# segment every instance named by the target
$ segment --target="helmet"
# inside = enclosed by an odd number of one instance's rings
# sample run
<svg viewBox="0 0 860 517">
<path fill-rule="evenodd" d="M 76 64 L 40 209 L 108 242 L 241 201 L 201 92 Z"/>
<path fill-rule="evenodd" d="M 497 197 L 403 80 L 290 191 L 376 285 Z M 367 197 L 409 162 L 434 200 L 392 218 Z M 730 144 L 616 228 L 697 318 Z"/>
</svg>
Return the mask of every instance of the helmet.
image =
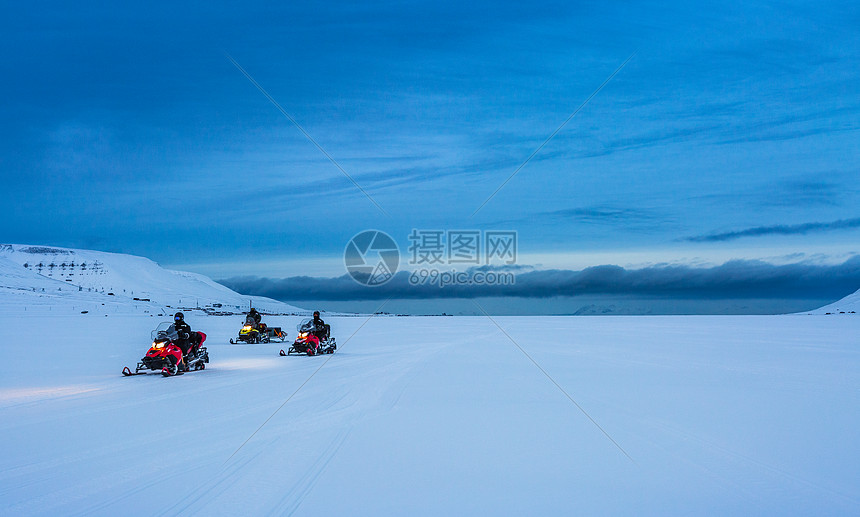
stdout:
<svg viewBox="0 0 860 517">
<path fill-rule="evenodd" d="M 174 317 L 174 320 L 177 322 L 184 322 L 184 314 L 181 312 L 177 312 Z"/>
<path fill-rule="evenodd" d="M 319 311 L 315 311 L 313 314 L 315 318 L 316 317 L 320 316 L 320 312 Z"/>
</svg>

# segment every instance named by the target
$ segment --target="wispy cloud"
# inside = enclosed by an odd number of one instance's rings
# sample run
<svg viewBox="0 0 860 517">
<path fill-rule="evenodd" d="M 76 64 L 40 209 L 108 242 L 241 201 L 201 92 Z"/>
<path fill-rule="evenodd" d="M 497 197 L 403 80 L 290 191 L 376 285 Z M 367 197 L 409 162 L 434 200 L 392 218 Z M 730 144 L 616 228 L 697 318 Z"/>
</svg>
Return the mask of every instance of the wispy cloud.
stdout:
<svg viewBox="0 0 860 517">
<path fill-rule="evenodd" d="M 659 215 L 649 210 L 630 208 L 622 208 L 603 206 L 593 206 L 558 210 L 549 212 L 543 212 L 538 215 L 542 218 L 569 220 L 573 219 L 581 222 L 599 224 L 620 224 L 643 223 L 652 223 L 662 219 Z"/>
<path fill-rule="evenodd" d="M 626 229 L 634 229 L 641 232 L 649 229 L 664 228 L 666 224 L 674 223 L 674 219 L 656 210 L 645 208 L 630 208 L 602 205 L 594 205 L 532 213 L 519 218 L 494 221 L 488 224 L 497 226 L 516 225 L 527 225 L 539 220 L 541 225 L 578 223 L 588 225 L 608 226 Z"/>
<path fill-rule="evenodd" d="M 836 230 L 857 228 L 860 227 L 860 218 L 854 218 L 852 219 L 845 219 L 829 222 L 818 222 L 793 225 L 784 225 L 762 226 L 736 231 L 688 237 L 682 240 L 693 242 L 719 242 L 737 239 L 745 237 L 755 237 L 773 235 L 803 235 L 816 232 L 823 232 Z"/>
<path fill-rule="evenodd" d="M 766 206 L 779 206 L 792 207 L 800 205 L 807 206 L 836 206 L 840 204 L 841 198 L 845 195 L 844 184 L 820 179 L 820 173 L 817 177 L 811 177 L 804 179 L 784 182 L 769 196 L 761 202 Z"/>
</svg>

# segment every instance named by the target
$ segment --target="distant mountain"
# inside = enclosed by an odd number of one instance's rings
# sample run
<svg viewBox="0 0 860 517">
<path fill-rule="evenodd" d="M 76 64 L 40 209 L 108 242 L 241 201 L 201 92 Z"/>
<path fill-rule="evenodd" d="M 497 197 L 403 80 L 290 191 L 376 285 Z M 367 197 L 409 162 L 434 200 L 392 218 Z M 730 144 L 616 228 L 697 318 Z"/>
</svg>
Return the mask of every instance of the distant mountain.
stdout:
<svg viewBox="0 0 860 517">
<path fill-rule="evenodd" d="M 847 313 L 860 313 L 860 289 L 857 292 L 853 293 L 838 301 L 815 310 L 809 312 L 811 314 L 825 314 L 829 313 L 834 314 Z"/>
<path fill-rule="evenodd" d="M 205 310 L 209 312 L 240 312 L 249 308 L 251 304 L 263 313 L 306 313 L 302 309 L 268 298 L 242 295 L 199 274 L 164 269 L 151 260 L 143 257 L 97 251 L 26 245 L 0 244 L 0 306 L 12 310 L 29 306 L 36 310 L 56 307 L 60 310 L 131 313 L 167 313 L 179 308 Z"/>
</svg>

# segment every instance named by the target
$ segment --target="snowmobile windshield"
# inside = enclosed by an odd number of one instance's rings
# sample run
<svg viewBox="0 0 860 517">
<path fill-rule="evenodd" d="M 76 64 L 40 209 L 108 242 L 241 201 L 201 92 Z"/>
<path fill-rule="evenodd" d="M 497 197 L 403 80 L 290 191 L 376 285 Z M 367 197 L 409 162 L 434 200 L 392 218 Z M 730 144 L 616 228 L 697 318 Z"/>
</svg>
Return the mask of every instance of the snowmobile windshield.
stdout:
<svg viewBox="0 0 860 517">
<path fill-rule="evenodd" d="M 297 331 L 301 333 L 305 333 L 310 332 L 317 330 L 312 318 L 307 318 L 303 320 L 297 326 Z"/>
<path fill-rule="evenodd" d="M 151 332 L 151 339 L 154 341 L 163 339 L 167 339 L 173 341 L 178 338 L 178 334 L 173 323 L 171 322 L 164 322 L 159 324 L 157 328 Z"/>
<path fill-rule="evenodd" d="M 256 322 L 253 316 L 249 315 L 246 317 L 245 324 L 246 325 L 255 325 Z"/>
</svg>

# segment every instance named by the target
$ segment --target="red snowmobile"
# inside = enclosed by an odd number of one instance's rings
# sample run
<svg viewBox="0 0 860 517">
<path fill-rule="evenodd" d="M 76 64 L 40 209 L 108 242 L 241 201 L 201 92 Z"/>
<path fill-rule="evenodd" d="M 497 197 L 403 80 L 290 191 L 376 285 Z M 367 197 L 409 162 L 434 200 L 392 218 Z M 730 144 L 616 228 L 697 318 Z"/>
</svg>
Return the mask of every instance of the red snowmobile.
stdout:
<svg viewBox="0 0 860 517">
<path fill-rule="evenodd" d="M 297 325 L 297 330 L 298 334 L 295 341 L 288 351 L 280 350 L 279 355 L 283 356 L 295 354 L 306 354 L 309 356 L 324 354 L 331 354 L 336 351 L 337 346 L 334 338 L 330 337 L 328 325 L 323 328 L 317 328 L 312 318 L 307 318 Z"/>
<path fill-rule="evenodd" d="M 182 350 L 178 344 L 179 336 L 173 324 L 169 322 L 163 322 L 150 334 L 153 342 L 151 347 L 137 365 L 136 369 L 133 373 L 129 367 L 125 367 L 122 372 L 125 376 L 145 374 L 149 370 L 160 370 L 163 376 L 171 376 L 194 370 L 203 370 L 209 361 L 208 350 L 202 346 L 207 336 L 202 332 L 193 332 L 190 340 L 190 347 L 183 360 Z"/>
</svg>

